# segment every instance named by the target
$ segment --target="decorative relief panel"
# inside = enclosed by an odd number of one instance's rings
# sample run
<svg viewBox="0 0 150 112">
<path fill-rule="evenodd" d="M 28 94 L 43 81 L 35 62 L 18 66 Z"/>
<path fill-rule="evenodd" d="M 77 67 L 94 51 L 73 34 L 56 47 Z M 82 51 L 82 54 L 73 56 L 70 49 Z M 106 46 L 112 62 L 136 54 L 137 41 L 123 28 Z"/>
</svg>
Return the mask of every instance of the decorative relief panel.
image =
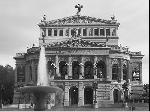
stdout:
<svg viewBox="0 0 150 112">
<path fill-rule="evenodd" d="M 59 61 L 58 59 L 59 62 L 63 61 L 68 62 L 67 57 L 61 56 L 59 56 Z"/>
<path fill-rule="evenodd" d="M 84 57 L 83 62 L 86 63 L 84 62 L 89 61 L 93 62 L 93 59 L 90 57 Z"/>
<path fill-rule="evenodd" d="M 70 89 L 73 85 L 74 86 L 78 88 L 78 82 L 71 82 L 69 83 Z"/>
<path fill-rule="evenodd" d="M 80 58 L 78 57 L 72 57 L 72 62 L 75 61 L 76 61 L 80 62 Z"/>
<path fill-rule="evenodd" d="M 112 65 L 115 64 L 119 64 L 119 63 L 118 59 L 114 58 L 112 59 L 111 60 Z"/>
<path fill-rule="evenodd" d="M 84 87 L 89 86 L 91 86 L 92 88 L 93 84 L 92 82 L 84 82 Z"/>
</svg>

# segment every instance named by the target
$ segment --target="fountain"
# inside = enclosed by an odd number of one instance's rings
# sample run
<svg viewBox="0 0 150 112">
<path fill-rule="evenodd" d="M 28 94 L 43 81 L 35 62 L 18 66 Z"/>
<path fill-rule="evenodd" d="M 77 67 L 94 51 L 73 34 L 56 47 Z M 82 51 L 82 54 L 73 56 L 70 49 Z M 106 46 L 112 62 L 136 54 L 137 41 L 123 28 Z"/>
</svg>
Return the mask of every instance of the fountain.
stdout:
<svg viewBox="0 0 150 112">
<path fill-rule="evenodd" d="M 34 97 L 33 101 L 34 105 L 34 110 L 39 111 L 45 110 L 47 109 L 46 106 L 46 98 L 49 92 L 50 93 L 56 93 L 62 91 L 62 89 L 58 87 L 54 86 L 50 86 L 49 84 L 47 70 L 46 63 L 45 50 L 44 46 L 41 46 L 40 56 L 39 58 L 38 71 L 38 75 L 37 86 L 25 86 L 20 88 L 19 91 L 25 93 L 32 93 Z"/>
</svg>

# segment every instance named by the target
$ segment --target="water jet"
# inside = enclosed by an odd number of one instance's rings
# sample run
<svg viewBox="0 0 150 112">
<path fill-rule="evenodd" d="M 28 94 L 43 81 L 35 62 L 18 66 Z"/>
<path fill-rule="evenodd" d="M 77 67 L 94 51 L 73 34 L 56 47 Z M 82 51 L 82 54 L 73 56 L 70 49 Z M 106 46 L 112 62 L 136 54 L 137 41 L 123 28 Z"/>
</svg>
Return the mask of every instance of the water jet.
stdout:
<svg viewBox="0 0 150 112">
<path fill-rule="evenodd" d="M 58 87 L 54 86 L 50 86 L 49 83 L 47 71 L 46 61 L 45 52 L 45 47 L 43 46 L 41 46 L 40 57 L 39 56 L 38 72 L 37 76 L 38 76 L 37 82 L 37 86 L 25 86 L 20 88 L 19 91 L 23 93 L 32 93 L 33 95 L 34 110 L 38 111 L 42 111 L 47 109 L 46 102 L 46 98 L 49 92 L 50 93 L 56 93 L 62 91 L 62 89 Z"/>
</svg>

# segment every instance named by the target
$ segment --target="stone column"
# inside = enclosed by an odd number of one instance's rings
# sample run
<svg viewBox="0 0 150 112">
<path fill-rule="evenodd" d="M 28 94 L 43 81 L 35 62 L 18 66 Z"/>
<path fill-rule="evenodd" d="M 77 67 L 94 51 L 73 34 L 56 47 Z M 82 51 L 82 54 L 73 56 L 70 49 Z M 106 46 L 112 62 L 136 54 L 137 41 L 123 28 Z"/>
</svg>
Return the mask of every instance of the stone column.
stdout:
<svg viewBox="0 0 150 112">
<path fill-rule="evenodd" d="M 69 106 L 69 82 L 65 82 L 65 95 L 64 102 L 64 106 Z"/>
<path fill-rule="evenodd" d="M 57 29 L 57 36 L 59 36 L 59 31 L 61 30 Z"/>
<path fill-rule="evenodd" d="M 63 29 L 63 37 L 67 36 L 65 35 L 66 29 Z"/>
<path fill-rule="evenodd" d="M 108 55 L 106 58 L 106 79 L 107 81 L 111 81 L 112 77 L 112 69 L 111 60 Z"/>
<path fill-rule="evenodd" d="M 89 36 L 89 34 L 90 28 L 87 28 L 87 36 Z"/>
<path fill-rule="evenodd" d="M 140 77 L 140 82 L 142 82 L 142 62 L 139 62 L 139 66 L 140 74 L 139 73 Z"/>
<path fill-rule="evenodd" d="M 17 74 L 18 64 L 16 64 L 15 73 L 15 83 L 17 83 Z"/>
<path fill-rule="evenodd" d="M 54 29 L 51 29 L 52 33 L 51 37 L 52 36 L 53 38 L 54 34 Z"/>
<path fill-rule="evenodd" d="M 83 82 L 79 82 L 79 96 L 78 100 L 79 98 L 78 105 L 79 106 L 84 106 L 84 87 Z"/>
<path fill-rule="evenodd" d="M 84 56 L 83 58 L 82 56 L 80 65 L 81 69 L 80 68 L 81 72 L 81 76 L 80 74 L 79 79 L 83 79 L 84 75 Z"/>
<path fill-rule="evenodd" d="M 46 29 L 46 36 L 48 36 L 48 29 Z"/>
<path fill-rule="evenodd" d="M 69 57 L 68 60 L 68 79 L 72 79 L 72 57 Z"/>
<path fill-rule="evenodd" d="M 106 36 L 106 28 L 104 26 L 104 36 Z"/>
<path fill-rule="evenodd" d="M 59 78 L 60 77 L 59 68 L 59 66 L 58 55 L 56 55 L 55 60 L 56 70 L 56 74 Z"/>
<path fill-rule="evenodd" d="M 94 58 L 94 79 L 97 79 L 97 66 L 96 68 L 98 58 L 97 57 L 96 55 Z"/>
<path fill-rule="evenodd" d="M 32 81 L 35 82 L 36 81 L 35 78 L 35 67 L 33 59 L 31 64 L 32 70 Z"/>
<path fill-rule="evenodd" d="M 71 29 L 69 27 L 69 37 L 71 37 Z"/>
<path fill-rule="evenodd" d="M 119 60 L 120 65 L 119 63 L 120 67 L 119 65 L 120 68 L 119 69 L 119 76 L 121 81 L 123 81 L 123 65 L 122 61 L 124 60 L 120 59 Z"/>
<path fill-rule="evenodd" d="M 81 28 L 81 36 L 83 36 L 83 28 Z"/>
</svg>

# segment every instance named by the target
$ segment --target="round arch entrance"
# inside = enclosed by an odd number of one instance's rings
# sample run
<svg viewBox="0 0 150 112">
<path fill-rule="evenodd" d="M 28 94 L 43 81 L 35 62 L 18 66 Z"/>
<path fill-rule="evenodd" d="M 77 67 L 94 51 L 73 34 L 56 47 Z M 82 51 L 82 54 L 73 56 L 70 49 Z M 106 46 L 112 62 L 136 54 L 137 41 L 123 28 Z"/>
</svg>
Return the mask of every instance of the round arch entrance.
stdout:
<svg viewBox="0 0 150 112">
<path fill-rule="evenodd" d="M 121 94 L 119 90 L 118 89 L 114 89 L 113 94 L 114 99 L 114 103 L 118 103 L 121 99 Z"/>
<path fill-rule="evenodd" d="M 70 103 L 71 105 L 75 105 L 78 104 L 78 88 L 74 86 L 70 88 L 69 93 L 70 99 Z"/>
<path fill-rule="evenodd" d="M 93 104 L 93 91 L 92 87 L 86 87 L 84 90 L 84 104 Z"/>
</svg>

